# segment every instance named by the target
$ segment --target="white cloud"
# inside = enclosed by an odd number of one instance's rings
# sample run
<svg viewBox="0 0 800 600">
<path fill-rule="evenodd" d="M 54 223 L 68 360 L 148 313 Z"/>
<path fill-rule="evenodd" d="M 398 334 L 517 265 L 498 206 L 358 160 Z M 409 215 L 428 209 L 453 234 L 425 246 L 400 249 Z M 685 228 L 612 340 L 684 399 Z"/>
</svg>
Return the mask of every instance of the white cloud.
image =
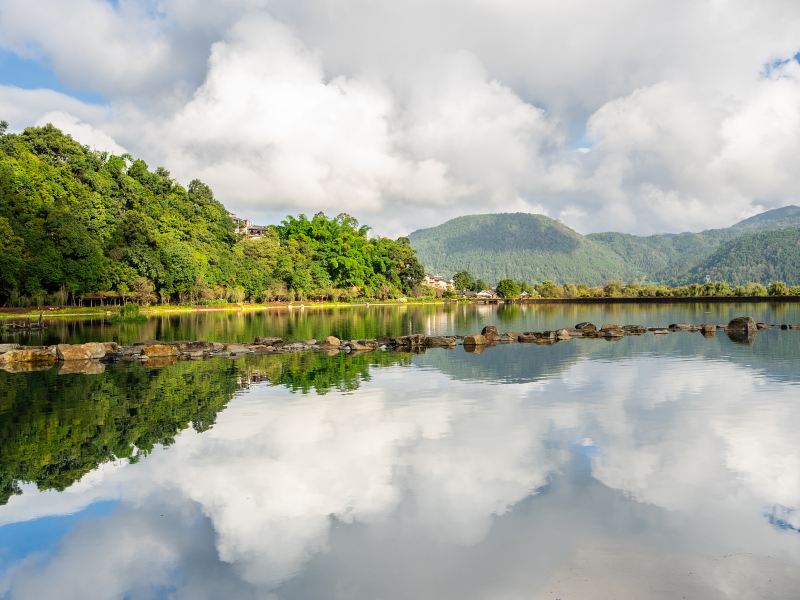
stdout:
<svg viewBox="0 0 800 600">
<path fill-rule="evenodd" d="M 256 218 L 274 218 L 291 211 L 350 211 L 382 232 L 398 234 L 463 213 L 542 208 L 582 230 L 673 231 L 727 225 L 741 216 L 798 200 L 792 175 L 797 170 L 800 75 L 791 61 L 764 78 L 764 64 L 795 55 L 800 27 L 800 7 L 791 0 L 674 2 L 616 0 L 602 4 L 571 0 L 557 4 L 516 0 L 465 3 L 446 0 L 431 2 L 242 0 L 165 0 L 148 2 L 85 0 L 73 3 L 0 0 L 0 46 L 47 62 L 66 85 L 98 91 L 109 100 L 104 111 L 40 91 L 33 106 L 3 108 L 19 126 L 39 121 L 46 112 L 65 111 L 153 164 L 163 164 L 182 180 L 203 177 L 231 209 Z M 585 130 L 591 146 L 576 147 Z"/>
</svg>

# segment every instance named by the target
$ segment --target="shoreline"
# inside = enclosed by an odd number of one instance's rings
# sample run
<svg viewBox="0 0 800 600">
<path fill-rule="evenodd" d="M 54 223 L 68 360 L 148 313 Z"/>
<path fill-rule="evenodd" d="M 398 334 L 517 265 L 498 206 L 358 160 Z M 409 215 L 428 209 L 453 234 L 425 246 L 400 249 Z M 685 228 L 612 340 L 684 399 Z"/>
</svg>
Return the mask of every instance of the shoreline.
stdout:
<svg viewBox="0 0 800 600">
<path fill-rule="evenodd" d="M 800 302 L 800 296 L 694 296 L 690 297 L 621 297 L 599 298 L 536 298 L 508 300 L 498 298 L 481 300 L 449 299 L 394 301 L 356 302 L 351 303 L 333 302 L 242 304 L 215 306 L 191 305 L 159 305 L 140 308 L 140 314 L 147 317 L 176 314 L 235 312 L 258 312 L 272 310 L 286 310 L 361 308 L 380 306 L 398 307 L 428 305 L 523 305 L 572 304 L 628 304 L 753 303 Z M 40 311 L 44 318 L 99 317 L 114 317 L 119 306 L 111 307 L 44 307 L 34 310 L 26 308 L 0 308 L 0 321 L 19 319 L 38 319 Z"/>
</svg>

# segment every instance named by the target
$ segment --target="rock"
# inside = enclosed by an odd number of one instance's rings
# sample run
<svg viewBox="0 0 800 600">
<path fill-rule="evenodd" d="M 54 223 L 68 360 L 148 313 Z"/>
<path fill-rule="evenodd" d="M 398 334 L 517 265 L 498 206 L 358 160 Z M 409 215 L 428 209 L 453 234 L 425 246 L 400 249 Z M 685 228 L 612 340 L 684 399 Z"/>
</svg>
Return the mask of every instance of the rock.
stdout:
<svg viewBox="0 0 800 600">
<path fill-rule="evenodd" d="M 624 337 L 625 333 L 624 329 L 616 325 L 611 324 L 607 324 L 601 328 L 600 333 L 606 338 L 619 338 Z"/>
<path fill-rule="evenodd" d="M 20 344 L 11 343 L 8 343 L 4 344 L 0 344 L 0 353 L 4 353 L 9 351 L 12 350 L 18 349 L 22 347 Z"/>
<path fill-rule="evenodd" d="M 770 328 L 770 325 L 767 324 L 762 322 L 757 322 L 756 325 L 756 329 L 759 330 L 764 330 Z"/>
<path fill-rule="evenodd" d="M 417 334 L 413 335 L 403 336 L 393 338 L 393 342 L 396 347 L 408 349 L 409 348 L 422 348 L 424 341 L 424 336 Z"/>
<path fill-rule="evenodd" d="M 178 349 L 172 345 L 156 343 L 147 345 L 141 347 L 141 354 L 149 358 L 164 357 L 173 357 L 178 355 Z"/>
<path fill-rule="evenodd" d="M 308 349 L 307 345 L 301 342 L 294 342 L 292 343 L 285 344 L 280 347 L 280 351 L 290 353 L 295 352 L 299 352 L 304 351 Z M 247 349 L 250 351 L 254 351 L 252 347 Z"/>
<path fill-rule="evenodd" d="M 177 348 L 180 354 L 192 355 L 209 353 L 214 349 L 215 345 L 211 342 L 199 341 L 183 341 L 170 344 Z"/>
<path fill-rule="evenodd" d="M 376 339 L 376 340 L 379 346 L 386 347 L 392 347 L 394 346 L 393 341 L 392 339 L 386 336 L 381 336 Z"/>
<path fill-rule="evenodd" d="M 705 336 L 707 334 L 711 334 L 715 335 L 717 329 L 715 324 L 702 324 L 699 329 L 700 329 L 701 334 L 702 332 Z"/>
<path fill-rule="evenodd" d="M 730 331 L 746 331 L 751 332 L 757 330 L 756 324 L 751 317 L 737 317 L 728 322 L 727 329 Z"/>
<path fill-rule="evenodd" d="M 101 359 L 106 355 L 108 348 L 105 343 L 85 343 L 83 344 L 58 344 L 56 347 L 57 359 L 64 361 L 70 361 L 77 360 L 81 361 L 97 359 Z"/>
<path fill-rule="evenodd" d="M 54 347 L 21 347 L 17 349 L 13 349 L 0 354 L 0 364 L 25 363 L 48 364 L 52 364 L 56 362 L 56 355 Z"/>
<path fill-rule="evenodd" d="M 226 344 L 224 349 L 226 353 L 233 355 L 251 353 L 252 351 L 250 346 L 245 344 L 237 344 Z"/>
<path fill-rule="evenodd" d="M 105 370 L 105 365 L 99 361 L 90 359 L 88 360 L 68 360 L 62 363 L 58 371 L 58 375 L 67 375 L 74 374 L 93 375 L 102 374 Z"/>
<path fill-rule="evenodd" d="M 665 328 L 650 328 L 649 330 L 655 335 L 665 335 L 670 333 L 670 330 Z"/>
<path fill-rule="evenodd" d="M 668 326 L 669 331 L 690 331 L 693 326 L 689 324 L 683 323 L 673 323 Z"/>
<path fill-rule="evenodd" d="M 341 343 L 340 339 L 334 336 L 327 336 L 319 343 L 320 347 L 326 349 L 339 348 Z"/>
<path fill-rule="evenodd" d="M 640 335 L 645 334 L 647 330 L 644 326 L 640 325 L 624 325 L 622 328 L 626 334 L 631 335 Z"/>
<path fill-rule="evenodd" d="M 313 338 L 308 339 L 304 340 L 303 339 L 302 343 L 308 346 L 312 346 L 317 344 L 317 340 Z"/>
<path fill-rule="evenodd" d="M 496 326 L 492 325 L 487 325 L 481 330 L 481 335 L 485 337 L 487 341 L 497 341 L 500 339 L 500 335 L 498 331 Z"/>
<path fill-rule="evenodd" d="M 464 336 L 464 346 L 485 346 L 488 342 L 487 338 L 481 334 L 475 335 Z"/>
<path fill-rule="evenodd" d="M 514 343 L 518 342 L 518 338 L 520 334 L 516 332 L 507 332 L 500 335 L 499 342 L 504 343 Z"/>
<path fill-rule="evenodd" d="M 757 328 L 754 320 L 750 317 L 736 317 L 729 322 L 726 328 L 726 332 L 730 340 L 736 343 L 750 344 L 754 341 Z"/>
<path fill-rule="evenodd" d="M 561 341 L 570 340 L 571 336 L 567 329 L 563 329 L 556 330 L 556 338 Z"/>
<path fill-rule="evenodd" d="M 279 337 L 269 336 L 260 336 L 255 338 L 254 343 L 267 346 L 273 346 L 283 342 L 283 339 Z"/>
<path fill-rule="evenodd" d="M 456 346 L 457 342 L 456 338 L 452 336 L 431 336 L 425 338 L 424 345 L 429 348 L 433 348 L 437 347 L 444 348 L 452 348 Z"/>
<path fill-rule="evenodd" d="M 789 330 L 790 328 L 791 327 L 787 324 L 781 324 L 780 327 L 781 330 Z"/>
<path fill-rule="evenodd" d="M 594 332 L 598 330 L 595 325 L 589 322 L 582 322 L 575 325 L 575 329 L 583 333 L 590 332 Z"/>
<path fill-rule="evenodd" d="M 522 333 L 518 335 L 518 342 L 523 343 L 535 343 L 539 340 L 537 334 L 531 333 Z"/>
</svg>

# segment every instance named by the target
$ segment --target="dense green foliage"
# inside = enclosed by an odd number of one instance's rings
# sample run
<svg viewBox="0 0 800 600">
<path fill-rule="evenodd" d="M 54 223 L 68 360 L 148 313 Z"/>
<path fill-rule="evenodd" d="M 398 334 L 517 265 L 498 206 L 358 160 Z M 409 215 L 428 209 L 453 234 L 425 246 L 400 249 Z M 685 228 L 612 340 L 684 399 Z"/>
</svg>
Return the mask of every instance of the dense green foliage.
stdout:
<svg viewBox="0 0 800 600">
<path fill-rule="evenodd" d="M 585 281 L 596 283 L 617 277 L 626 268 L 623 260 L 613 251 L 584 237 L 558 222 L 543 216 L 519 213 L 466 216 L 454 219 L 434 228 L 416 231 L 409 236 L 413 247 L 428 271 L 447 275 L 464 269 L 479 278 L 494 282 L 507 277 L 531 281 L 550 279 L 561 281 Z"/>
<path fill-rule="evenodd" d="M 235 234 L 234 220 L 207 185 L 195 179 L 184 189 L 161 167 L 152 172 L 142 160 L 91 151 L 50 125 L 39 128 L 30 128 L 19 134 L 0 134 L 0 302 L 15 304 L 67 303 L 93 295 L 150 302 L 159 301 L 205 302 L 307 298 L 391 297 L 410 293 L 423 277 L 423 270 L 406 239 L 369 238 L 367 229 L 345 214 L 330 219 L 324 215 L 290 217 L 258 239 L 243 239 Z"/>
<path fill-rule="evenodd" d="M 514 300 L 519 297 L 521 293 L 521 286 L 515 281 L 511 279 L 501 279 L 497 285 L 497 293 L 501 298 Z"/>
<path fill-rule="evenodd" d="M 690 281 L 701 281 L 705 278 L 739 284 L 753 281 L 760 282 L 783 281 L 800 282 L 800 226 L 773 231 L 758 232 L 738 237 L 723 244 L 710 256 L 681 278 Z"/>
<path fill-rule="evenodd" d="M 254 381 L 285 387 L 292 391 L 325 393 L 331 390 L 350 391 L 358 388 L 360 382 L 369 379 L 370 366 L 409 363 L 410 355 L 391 353 L 373 353 L 356 356 L 337 355 L 330 357 L 320 353 L 307 353 L 251 357 L 234 361 L 222 360 L 186 361 L 155 370 L 137 364 L 113 366 L 100 375 L 62 375 L 57 368 L 26 374 L 11 374 L 0 371 L 0 506 L 18 491 L 20 482 L 33 482 L 41 489 L 64 489 L 103 462 L 123 458 L 135 461 L 152 451 L 156 445 L 170 446 L 178 433 L 190 426 L 204 432 L 214 424 L 218 412 L 224 408 L 238 390 Z"/>
<path fill-rule="evenodd" d="M 640 236 L 617 233 L 600 233 L 583 236 L 556 221 L 539 215 L 521 214 L 479 215 L 456 218 L 437 227 L 412 233 L 410 239 L 421 260 L 430 271 L 445 274 L 466 270 L 475 276 L 495 281 L 505 278 L 535 282 L 548 280 L 561 284 L 572 282 L 596 286 L 615 280 L 676 284 L 721 279 L 719 265 L 726 264 L 728 273 L 742 269 L 741 275 L 729 278 L 731 282 L 756 281 L 765 284 L 776 278 L 800 283 L 800 269 L 791 261 L 781 266 L 774 262 L 792 257 L 792 239 L 778 233 L 772 239 L 763 232 L 800 226 L 800 208 L 790 206 L 757 215 L 727 229 L 709 230 L 705 232 Z M 737 239 L 763 257 L 765 268 L 752 269 L 729 243 Z M 707 264 L 713 254 L 716 258 Z"/>
</svg>

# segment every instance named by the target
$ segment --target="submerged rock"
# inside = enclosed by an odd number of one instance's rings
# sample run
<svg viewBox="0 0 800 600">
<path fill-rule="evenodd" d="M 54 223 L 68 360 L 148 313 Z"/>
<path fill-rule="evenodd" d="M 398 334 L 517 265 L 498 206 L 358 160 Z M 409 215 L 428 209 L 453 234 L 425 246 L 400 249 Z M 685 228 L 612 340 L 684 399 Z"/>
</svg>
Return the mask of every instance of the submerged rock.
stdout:
<svg viewBox="0 0 800 600">
<path fill-rule="evenodd" d="M 733 319 L 728 323 L 727 328 L 730 331 L 746 331 L 750 332 L 758 330 L 755 321 L 751 317 L 747 316 L 748 317 L 737 317 Z"/>
<path fill-rule="evenodd" d="M 516 332 L 507 332 L 500 335 L 499 342 L 504 343 L 514 343 L 518 342 L 518 339 L 520 334 Z"/>
<path fill-rule="evenodd" d="M 497 341 L 500 339 L 500 335 L 498 331 L 496 326 L 492 325 L 488 325 L 482 329 L 481 334 L 489 341 Z"/>
<path fill-rule="evenodd" d="M 600 331 L 604 338 L 620 338 L 625 336 L 625 330 L 617 325 L 613 324 L 604 324 Z"/>
<path fill-rule="evenodd" d="M 0 364 L 23 363 L 28 363 L 51 364 L 55 363 L 57 358 L 56 354 L 55 347 L 21 347 L 16 349 L 12 349 L 0 354 Z"/>
<path fill-rule="evenodd" d="M 141 354 L 149 358 L 178 356 L 178 349 L 172 345 L 156 343 L 156 344 L 143 345 L 141 348 Z"/>
<path fill-rule="evenodd" d="M 644 326 L 640 325 L 624 325 L 622 328 L 626 334 L 631 335 L 640 335 L 645 334 L 647 330 Z"/>
<path fill-rule="evenodd" d="M 83 344 L 58 344 L 56 347 L 57 359 L 64 361 L 83 361 L 104 358 L 107 353 L 110 349 L 109 344 L 101 343 L 85 343 Z"/>
<path fill-rule="evenodd" d="M 328 349 L 333 348 L 338 348 L 341 343 L 340 339 L 334 336 L 327 336 L 319 343 L 320 347 Z"/>
<path fill-rule="evenodd" d="M 426 337 L 424 343 L 426 347 L 431 348 L 439 347 L 446 348 L 451 348 L 456 346 L 457 342 L 456 338 L 453 336 L 432 336 Z"/>
</svg>

